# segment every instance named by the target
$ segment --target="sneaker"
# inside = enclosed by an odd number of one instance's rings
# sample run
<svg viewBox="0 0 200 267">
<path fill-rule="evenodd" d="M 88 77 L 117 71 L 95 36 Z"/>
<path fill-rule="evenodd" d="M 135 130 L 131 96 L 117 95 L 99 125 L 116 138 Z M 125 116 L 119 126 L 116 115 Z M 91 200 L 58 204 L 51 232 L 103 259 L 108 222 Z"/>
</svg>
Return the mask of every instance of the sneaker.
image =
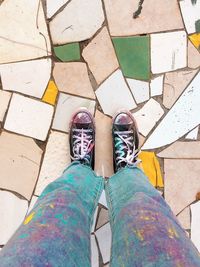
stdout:
<svg viewBox="0 0 200 267">
<path fill-rule="evenodd" d="M 69 142 L 70 140 L 70 149 L 71 161 L 78 161 L 82 164 L 89 166 L 93 169 L 94 169 L 94 151 L 95 131 L 95 127 L 93 117 L 91 113 L 85 108 L 81 108 L 74 114 L 71 120 L 70 127 Z"/>
<path fill-rule="evenodd" d="M 122 168 L 126 167 L 127 166 L 136 166 L 138 162 L 137 158 L 138 154 L 139 140 L 139 136 L 136 123 L 131 113 L 127 111 L 120 111 L 113 119 L 112 135 L 113 139 L 113 159 L 114 171 L 116 172 Z"/>
</svg>

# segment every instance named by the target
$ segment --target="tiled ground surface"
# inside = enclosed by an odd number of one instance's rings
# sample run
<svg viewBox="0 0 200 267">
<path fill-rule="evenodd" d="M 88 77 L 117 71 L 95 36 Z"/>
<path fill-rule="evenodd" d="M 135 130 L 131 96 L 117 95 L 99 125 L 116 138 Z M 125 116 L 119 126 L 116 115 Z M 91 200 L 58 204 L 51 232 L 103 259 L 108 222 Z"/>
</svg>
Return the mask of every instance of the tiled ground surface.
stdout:
<svg viewBox="0 0 200 267">
<path fill-rule="evenodd" d="M 68 144 L 68 123 L 71 115 L 79 106 L 85 106 L 95 115 L 97 128 L 96 163 L 95 168 L 98 174 L 109 176 L 113 173 L 112 166 L 111 139 L 110 131 L 111 125 L 111 118 L 118 109 L 123 108 L 130 109 L 137 121 L 141 136 L 141 166 L 154 186 L 160 190 L 197 247 L 200 249 L 200 200 L 200 137 L 199 132 L 200 114 L 200 0 L 168 0 L 163 4 L 158 0 L 133 1 L 129 0 L 56 0 L 0 0 L 0 9 L 0 159 L 0 248 L 4 246 L 47 184 L 59 176 L 66 165 L 70 162 Z M 103 195 L 95 215 L 96 219 L 92 231 L 92 266 L 107 266 L 110 254 L 109 250 L 111 239 L 105 196 Z"/>
</svg>

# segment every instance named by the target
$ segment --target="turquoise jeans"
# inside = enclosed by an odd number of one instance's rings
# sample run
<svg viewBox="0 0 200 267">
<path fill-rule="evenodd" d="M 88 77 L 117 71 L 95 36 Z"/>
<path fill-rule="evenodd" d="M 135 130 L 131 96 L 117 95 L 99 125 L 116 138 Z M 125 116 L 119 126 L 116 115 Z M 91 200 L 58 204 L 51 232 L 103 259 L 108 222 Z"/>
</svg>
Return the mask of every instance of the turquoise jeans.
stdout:
<svg viewBox="0 0 200 267">
<path fill-rule="evenodd" d="M 132 168 L 127 167 L 121 170 L 104 183 L 104 179 L 98 176 L 89 168 L 74 161 L 65 171 L 62 176 L 52 183 L 48 185 L 39 198 L 29 215 L 0 253 L 0 267 L 90 267 L 90 230 L 92 223 L 94 212 L 97 206 L 99 198 L 105 185 L 106 195 L 109 208 L 112 233 L 111 267 L 116 267 L 120 266 L 129 267 L 141 267 L 145 266 L 166 267 L 187 267 L 200 266 L 200 258 L 198 252 L 177 221 L 169 207 L 161 196 L 151 185 L 142 171 L 136 167 Z"/>
</svg>

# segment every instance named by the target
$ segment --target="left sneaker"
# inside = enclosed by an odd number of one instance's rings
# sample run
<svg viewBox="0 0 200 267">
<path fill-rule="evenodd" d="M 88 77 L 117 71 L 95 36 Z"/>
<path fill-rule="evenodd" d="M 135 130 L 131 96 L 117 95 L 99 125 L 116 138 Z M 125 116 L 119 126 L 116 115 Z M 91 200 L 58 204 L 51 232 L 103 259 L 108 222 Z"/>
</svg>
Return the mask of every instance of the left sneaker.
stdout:
<svg viewBox="0 0 200 267">
<path fill-rule="evenodd" d="M 93 169 L 94 169 L 94 153 L 95 133 L 95 129 L 94 120 L 92 114 L 85 108 L 81 108 L 74 114 L 71 120 L 70 127 L 69 141 L 70 143 L 70 150 L 71 160 L 74 161 L 78 161 L 82 164 L 89 166 Z"/>
</svg>

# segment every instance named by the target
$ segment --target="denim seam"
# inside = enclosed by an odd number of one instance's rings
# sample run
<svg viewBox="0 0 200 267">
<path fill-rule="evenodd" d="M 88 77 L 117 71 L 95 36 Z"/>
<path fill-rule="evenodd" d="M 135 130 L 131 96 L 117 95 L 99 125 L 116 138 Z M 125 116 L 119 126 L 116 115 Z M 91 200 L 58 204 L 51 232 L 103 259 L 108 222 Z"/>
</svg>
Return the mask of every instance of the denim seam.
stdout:
<svg viewBox="0 0 200 267">
<path fill-rule="evenodd" d="M 108 203 L 109 208 L 111 216 L 110 215 L 111 225 L 111 229 L 114 224 L 114 213 L 112 201 L 111 195 L 112 193 L 111 187 L 109 183 L 109 181 L 106 182 L 106 187 L 105 187 L 107 195 Z"/>
</svg>

